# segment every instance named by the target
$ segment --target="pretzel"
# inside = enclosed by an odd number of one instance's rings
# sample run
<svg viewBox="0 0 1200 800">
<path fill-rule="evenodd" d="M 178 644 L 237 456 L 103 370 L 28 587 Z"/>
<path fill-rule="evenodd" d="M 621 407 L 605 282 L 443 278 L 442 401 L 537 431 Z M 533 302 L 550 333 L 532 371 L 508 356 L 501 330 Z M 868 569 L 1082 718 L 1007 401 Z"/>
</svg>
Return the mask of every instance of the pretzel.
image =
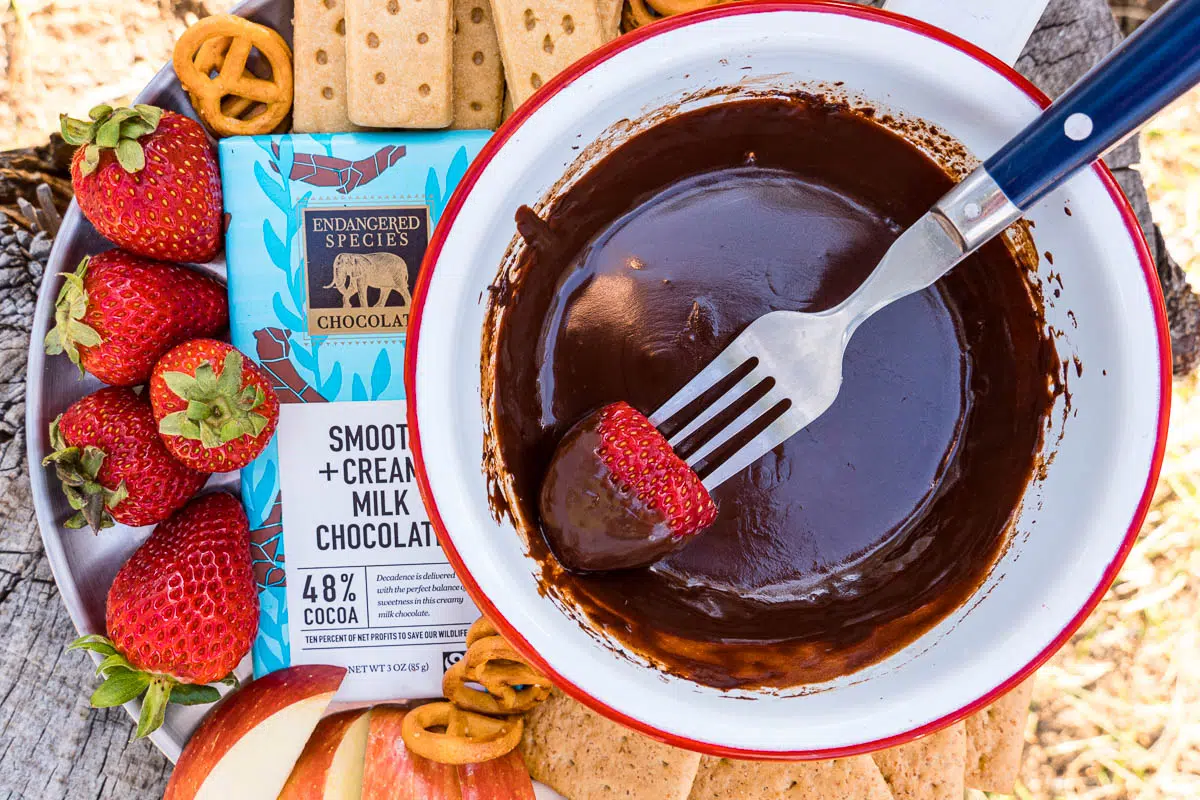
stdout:
<svg viewBox="0 0 1200 800">
<path fill-rule="evenodd" d="M 501 715 L 527 712 L 548 697 L 550 687 L 543 677 L 524 663 L 499 664 L 490 661 L 480 670 L 469 670 L 465 659 L 456 663 L 445 673 L 442 686 L 444 696 L 457 707 L 469 711 L 486 714 Z M 473 688 L 468 683 L 482 684 L 484 691 Z"/>
<path fill-rule="evenodd" d="M 287 116 L 291 109 L 293 93 L 292 54 L 285 40 L 274 30 L 234 15 L 217 15 L 204 18 L 186 30 L 175 45 L 173 64 L 180 81 L 191 97 L 201 119 L 219 136 L 264 134 L 273 131 Z M 245 68 L 252 49 L 257 49 L 269 63 L 272 76 L 269 80 L 257 77 Z M 259 104 L 264 108 L 261 112 L 245 118 L 239 116 Z"/>
<path fill-rule="evenodd" d="M 498 758 L 512 751 L 520 741 L 523 731 L 523 721 L 520 717 L 494 718 L 459 709 L 449 702 L 439 702 L 421 706 L 409 712 L 403 719 L 401 734 L 406 746 L 413 752 L 438 763 L 458 765 L 478 763 Z"/>
<path fill-rule="evenodd" d="M 723 0 L 628 0 L 628 5 L 624 14 L 625 28 L 630 29 L 637 28 L 656 21 L 665 17 L 719 4 Z"/>
<path fill-rule="evenodd" d="M 211 75 L 215 71 L 221 70 L 232 41 L 232 37 L 214 37 L 203 42 L 196 54 L 194 62 L 198 70 L 205 75 Z M 225 115 L 242 119 L 251 108 L 263 105 L 247 98 L 230 96 L 222 101 L 221 108 Z M 189 92 L 189 96 L 194 107 L 198 107 L 200 103 L 199 97 Z"/>
<path fill-rule="evenodd" d="M 467 633 L 466 640 L 468 647 L 472 646 L 477 640 L 491 636 L 499 635 L 494 625 L 486 617 L 482 616 L 472 624 Z"/>
<path fill-rule="evenodd" d="M 482 665 L 492 661 L 504 661 L 525 664 L 524 660 L 504 638 L 498 635 L 494 635 L 477 640 L 474 644 L 469 646 L 464 660 L 469 670 L 477 669 Z"/>
</svg>

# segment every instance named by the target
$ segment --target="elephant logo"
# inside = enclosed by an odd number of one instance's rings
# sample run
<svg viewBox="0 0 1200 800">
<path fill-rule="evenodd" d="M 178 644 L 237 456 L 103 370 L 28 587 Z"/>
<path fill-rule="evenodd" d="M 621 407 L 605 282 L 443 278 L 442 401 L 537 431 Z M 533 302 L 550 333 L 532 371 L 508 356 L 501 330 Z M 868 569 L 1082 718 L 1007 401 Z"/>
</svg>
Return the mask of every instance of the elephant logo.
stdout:
<svg viewBox="0 0 1200 800">
<path fill-rule="evenodd" d="M 311 335 L 403 334 L 407 329 L 412 302 L 412 289 L 428 245 L 431 225 L 427 206 L 374 206 L 342 205 L 309 207 L 303 210 L 301 223 L 304 246 L 307 332 Z"/>
<path fill-rule="evenodd" d="M 398 293 L 403 308 L 409 307 L 412 301 L 409 285 L 409 272 L 407 262 L 401 257 L 389 252 L 361 253 L 341 252 L 334 258 L 332 266 L 332 280 L 322 288 L 335 289 L 342 295 L 342 309 L 355 308 L 353 301 L 357 297 L 357 308 L 386 308 L 393 292 Z M 369 304 L 369 289 L 378 290 L 378 296 L 375 304 Z"/>
</svg>

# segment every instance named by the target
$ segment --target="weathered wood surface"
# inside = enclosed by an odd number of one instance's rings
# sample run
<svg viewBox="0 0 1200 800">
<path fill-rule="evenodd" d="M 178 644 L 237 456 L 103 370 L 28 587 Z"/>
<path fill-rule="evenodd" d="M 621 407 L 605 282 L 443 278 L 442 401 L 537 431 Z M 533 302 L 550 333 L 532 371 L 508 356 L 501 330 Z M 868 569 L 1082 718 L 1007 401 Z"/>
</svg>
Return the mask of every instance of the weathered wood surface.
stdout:
<svg viewBox="0 0 1200 800">
<path fill-rule="evenodd" d="M 37 265 L 4 266 L 0 260 L 0 799 L 50 800 L 92 798 L 153 798 L 161 795 L 171 766 L 149 743 L 129 741 L 133 728 L 122 710 L 90 710 L 86 699 L 94 685 L 88 659 L 63 649 L 76 633 L 56 590 L 34 520 L 26 468 L 24 413 L 26 351 L 40 270 Z M 1118 35 L 1105 0 L 1054 0 L 1017 66 L 1052 95 L 1061 91 L 1117 42 Z M 1181 338 L 1177 342 L 1190 365 L 1195 359 L 1196 301 L 1169 260 L 1162 257 L 1160 264 Z M 1139 175 L 1129 167 L 1138 160 L 1136 142 L 1124 146 L 1109 159 L 1138 210 L 1153 247 L 1164 257 L 1165 251 L 1151 221 Z M 13 199 L 4 195 L 4 178 L 0 174 L 0 206 L 11 206 Z M 55 161 L 54 154 L 40 154 L 43 160 Z"/>
</svg>

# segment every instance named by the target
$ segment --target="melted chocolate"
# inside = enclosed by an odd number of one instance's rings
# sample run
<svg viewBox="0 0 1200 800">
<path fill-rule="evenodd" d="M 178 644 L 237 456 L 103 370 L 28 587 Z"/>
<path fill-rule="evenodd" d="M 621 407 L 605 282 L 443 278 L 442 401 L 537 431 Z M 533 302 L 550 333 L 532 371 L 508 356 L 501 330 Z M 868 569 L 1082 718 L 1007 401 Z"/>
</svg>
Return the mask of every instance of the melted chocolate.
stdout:
<svg viewBox="0 0 1200 800">
<path fill-rule="evenodd" d="M 562 571 L 536 529 L 524 531 L 549 590 L 583 610 L 593 624 L 667 670 L 716 687 L 784 687 L 825 680 L 874 663 L 913 641 L 971 596 L 997 558 L 1033 470 L 1053 397 L 1050 386 L 1057 360 L 1023 267 L 1002 243 L 992 242 L 930 289 L 897 302 L 868 320 L 849 343 L 839 399 L 819 420 L 712 493 L 721 513 L 711 527 L 649 569 L 585 576 Z M 525 207 L 517 216 L 526 243 L 512 281 L 498 288 L 492 299 L 495 339 L 487 339 L 494 470 L 512 478 L 505 500 L 519 523 L 537 520 L 538 489 L 556 444 L 572 424 L 603 404 L 624 399 L 647 414 L 667 399 L 755 318 L 774 309 L 813 311 L 833 306 L 856 289 L 899 233 L 951 186 L 952 180 L 916 147 L 851 109 L 810 97 L 731 102 L 684 114 L 639 133 L 591 169 L 540 217 Z"/>
</svg>

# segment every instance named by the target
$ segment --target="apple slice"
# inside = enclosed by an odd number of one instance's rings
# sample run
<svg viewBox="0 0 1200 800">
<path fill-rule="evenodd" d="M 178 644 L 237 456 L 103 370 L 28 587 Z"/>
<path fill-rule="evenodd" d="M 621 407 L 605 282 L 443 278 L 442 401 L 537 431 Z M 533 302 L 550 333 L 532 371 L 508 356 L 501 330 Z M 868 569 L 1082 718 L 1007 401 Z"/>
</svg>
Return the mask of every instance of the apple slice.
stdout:
<svg viewBox="0 0 1200 800">
<path fill-rule="evenodd" d="M 458 780 L 455 767 L 434 762 L 412 753 L 407 748 L 401 736 L 401 729 L 406 710 L 393 706 L 376 706 L 371 715 L 364 767 L 362 800 L 460 800 Z"/>
<path fill-rule="evenodd" d="M 323 665 L 300 665 L 277 671 L 252 682 L 228 696 L 209 714 L 186 746 L 176 766 L 164 795 L 164 800 L 259 800 L 277 797 L 308 739 L 341 684 L 346 672 L 345 668 Z"/>
<path fill-rule="evenodd" d="M 370 709 L 357 709 L 336 714 L 322 719 L 313 732 L 277 800 L 361 800 L 365 751 L 369 728 Z"/>
<path fill-rule="evenodd" d="M 477 764 L 462 765 L 457 768 L 461 787 L 462 800 L 536 800 L 531 778 L 521 755 L 515 751 L 500 758 Z"/>
</svg>

